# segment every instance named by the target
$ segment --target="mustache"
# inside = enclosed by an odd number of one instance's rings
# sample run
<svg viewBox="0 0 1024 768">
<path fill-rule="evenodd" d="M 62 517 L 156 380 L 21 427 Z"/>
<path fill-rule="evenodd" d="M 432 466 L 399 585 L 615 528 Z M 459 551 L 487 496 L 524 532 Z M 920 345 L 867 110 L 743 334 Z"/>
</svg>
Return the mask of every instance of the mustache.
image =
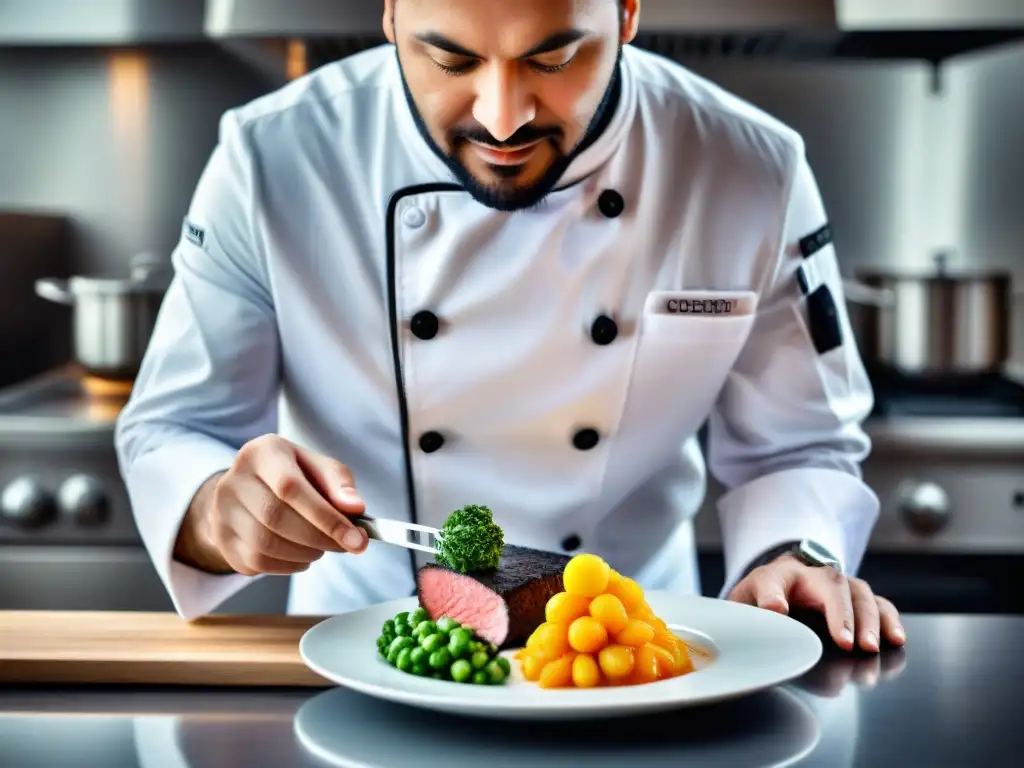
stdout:
<svg viewBox="0 0 1024 768">
<path fill-rule="evenodd" d="M 564 135 L 562 129 L 555 127 L 548 127 L 529 125 L 524 125 L 510 137 L 503 141 L 496 140 L 487 130 L 480 128 L 456 128 L 451 133 L 451 140 L 453 147 L 467 140 L 499 150 L 511 149 L 545 140 L 559 141 Z"/>
</svg>

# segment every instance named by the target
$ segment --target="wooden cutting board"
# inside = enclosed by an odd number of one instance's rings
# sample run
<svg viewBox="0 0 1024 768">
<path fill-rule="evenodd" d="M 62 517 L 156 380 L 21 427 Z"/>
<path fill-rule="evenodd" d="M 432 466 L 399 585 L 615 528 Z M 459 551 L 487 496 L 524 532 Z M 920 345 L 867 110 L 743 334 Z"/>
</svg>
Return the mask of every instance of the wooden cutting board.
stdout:
<svg viewBox="0 0 1024 768">
<path fill-rule="evenodd" d="M 301 636 L 324 618 L 281 616 L 211 616 L 189 623 L 173 613 L 99 612 L 59 612 L 0 612 L 0 687 L 4 684 L 128 684 L 139 685 L 328 687 L 333 684 L 307 669 L 297 650 Z"/>
</svg>

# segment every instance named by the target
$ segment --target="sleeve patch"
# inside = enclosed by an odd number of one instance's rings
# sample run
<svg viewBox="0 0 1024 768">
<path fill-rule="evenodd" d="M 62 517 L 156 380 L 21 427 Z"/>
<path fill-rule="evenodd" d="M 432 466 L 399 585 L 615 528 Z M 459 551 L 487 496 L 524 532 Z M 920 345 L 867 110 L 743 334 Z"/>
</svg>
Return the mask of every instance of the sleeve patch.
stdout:
<svg viewBox="0 0 1024 768">
<path fill-rule="evenodd" d="M 837 307 L 831 291 L 827 285 L 822 285 L 807 297 L 807 304 L 809 329 L 815 349 L 819 355 L 824 355 L 842 346 L 843 342 L 843 333 Z"/>
<path fill-rule="evenodd" d="M 833 242 L 833 231 L 830 224 L 826 223 L 824 226 L 812 233 L 800 239 L 798 244 L 801 255 L 805 259 L 809 258 Z"/>
<path fill-rule="evenodd" d="M 184 235 L 187 240 L 198 247 L 204 248 L 206 240 L 206 233 L 205 229 L 194 224 L 186 219 L 184 223 Z"/>
</svg>

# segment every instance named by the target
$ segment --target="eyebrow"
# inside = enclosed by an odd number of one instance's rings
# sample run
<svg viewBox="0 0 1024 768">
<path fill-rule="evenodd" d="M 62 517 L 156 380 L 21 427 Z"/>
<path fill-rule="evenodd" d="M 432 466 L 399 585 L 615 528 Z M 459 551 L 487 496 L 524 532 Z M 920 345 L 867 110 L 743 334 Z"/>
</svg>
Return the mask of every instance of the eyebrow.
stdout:
<svg viewBox="0 0 1024 768">
<path fill-rule="evenodd" d="M 559 50 L 586 37 L 588 33 L 578 29 L 570 29 L 553 33 L 532 48 L 522 54 L 517 58 L 522 59 L 529 58 Z M 439 33 L 426 33 L 418 35 L 414 38 L 425 44 L 453 54 L 469 58 L 481 59 L 485 57 L 460 45 Z"/>
</svg>

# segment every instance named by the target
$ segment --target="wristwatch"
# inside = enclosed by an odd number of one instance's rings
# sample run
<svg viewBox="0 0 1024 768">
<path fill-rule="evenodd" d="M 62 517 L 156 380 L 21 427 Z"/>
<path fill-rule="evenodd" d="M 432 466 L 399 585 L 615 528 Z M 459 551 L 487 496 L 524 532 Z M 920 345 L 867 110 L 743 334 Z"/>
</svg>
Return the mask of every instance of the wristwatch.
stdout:
<svg viewBox="0 0 1024 768">
<path fill-rule="evenodd" d="M 765 553 L 748 566 L 744 575 L 748 574 L 760 566 L 765 565 L 785 555 L 791 555 L 806 565 L 813 567 L 831 567 L 840 573 L 844 572 L 838 559 L 825 548 L 810 540 L 805 539 L 798 541 L 790 541 L 773 548 Z"/>
</svg>

